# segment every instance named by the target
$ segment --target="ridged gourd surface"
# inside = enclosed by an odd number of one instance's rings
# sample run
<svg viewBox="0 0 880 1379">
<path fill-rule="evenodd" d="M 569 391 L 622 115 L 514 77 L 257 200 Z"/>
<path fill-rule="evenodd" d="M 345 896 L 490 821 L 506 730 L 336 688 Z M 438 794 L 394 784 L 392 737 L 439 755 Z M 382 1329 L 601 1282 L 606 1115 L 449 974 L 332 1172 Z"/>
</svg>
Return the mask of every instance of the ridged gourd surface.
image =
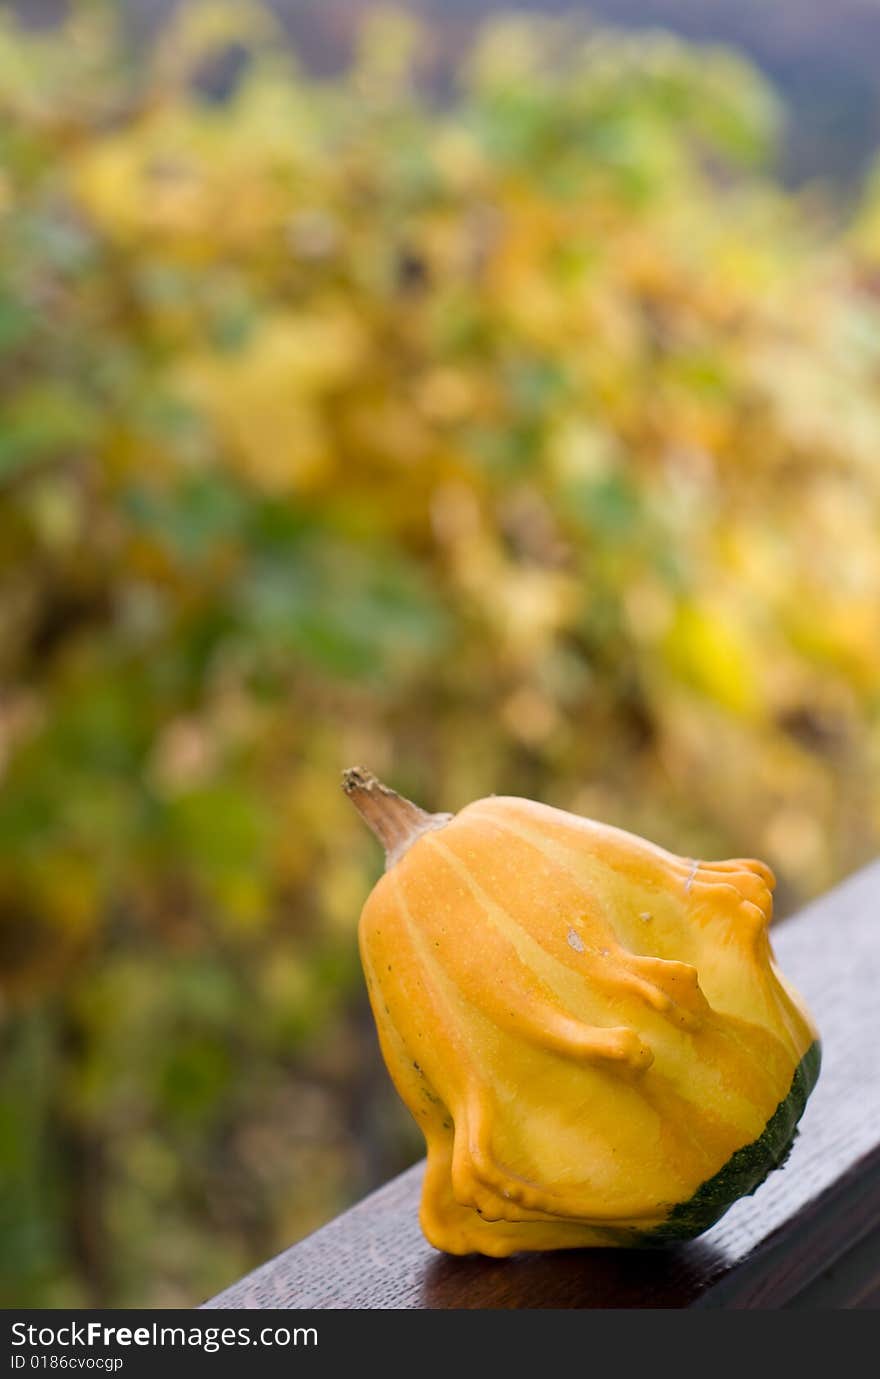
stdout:
<svg viewBox="0 0 880 1379">
<path fill-rule="evenodd" d="M 753 859 L 711 863 L 678 857 L 632 834 L 523 799 L 494 797 L 469 805 L 450 821 L 419 836 L 376 885 L 362 913 L 359 944 L 383 1054 L 398 1091 L 425 1133 L 429 1152 L 420 1220 L 429 1241 L 447 1252 L 505 1255 L 524 1249 L 640 1243 L 665 1224 L 732 1162 L 744 1165 L 746 1154 L 798 1086 L 797 1069 L 811 1066 L 817 1034 L 800 1000 L 776 970 L 768 935 L 774 875 Z M 783 1157 L 810 1086 L 804 1085 L 798 1104 L 756 1174 L 756 1182 Z M 712 1220 L 731 1202 L 709 1212 Z"/>
</svg>

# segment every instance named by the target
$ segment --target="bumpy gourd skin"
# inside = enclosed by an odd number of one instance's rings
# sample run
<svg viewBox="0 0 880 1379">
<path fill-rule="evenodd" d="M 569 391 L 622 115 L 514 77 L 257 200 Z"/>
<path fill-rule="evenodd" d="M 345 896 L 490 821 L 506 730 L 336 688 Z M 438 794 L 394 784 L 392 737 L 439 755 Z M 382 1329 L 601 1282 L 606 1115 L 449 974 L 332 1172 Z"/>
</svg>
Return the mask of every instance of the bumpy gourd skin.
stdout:
<svg viewBox="0 0 880 1379">
<path fill-rule="evenodd" d="M 361 915 L 360 947 L 383 1054 L 398 1091 L 423 1130 L 429 1149 L 420 1220 L 428 1240 L 442 1251 L 502 1256 L 521 1250 L 642 1243 L 652 1236 L 693 1234 L 731 1205 L 725 1199 L 692 1229 L 672 1230 L 674 1214 L 760 1136 L 790 1093 L 797 1068 L 811 1067 L 790 1126 L 733 1192 L 750 1191 L 782 1157 L 817 1069 L 817 1035 L 803 1004 L 776 971 L 768 937 L 773 875 L 760 861 L 697 862 L 672 855 L 636 836 L 523 799 L 495 797 L 473 803 L 450 821 L 419 836 L 376 885 Z"/>
</svg>

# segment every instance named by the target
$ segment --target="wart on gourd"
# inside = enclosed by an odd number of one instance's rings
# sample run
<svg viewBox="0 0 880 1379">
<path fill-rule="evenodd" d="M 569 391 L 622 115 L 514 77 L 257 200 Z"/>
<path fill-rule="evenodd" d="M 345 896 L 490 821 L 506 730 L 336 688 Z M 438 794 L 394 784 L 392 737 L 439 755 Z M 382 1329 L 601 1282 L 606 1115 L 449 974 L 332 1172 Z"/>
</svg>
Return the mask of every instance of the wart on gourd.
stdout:
<svg viewBox="0 0 880 1379">
<path fill-rule="evenodd" d="M 767 865 L 750 859 L 713 863 L 678 857 L 632 834 L 523 799 L 496 797 L 477 801 L 456 814 L 428 814 L 357 767 L 344 774 L 344 789 L 386 848 L 386 871 L 365 904 L 359 930 L 361 953 L 383 1055 L 399 1093 L 424 1130 L 429 1151 L 421 1206 L 421 1224 L 430 1242 L 448 1252 L 507 1255 L 520 1250 L 592 1245 L 649 1245 L 700 1233 L 785 1158 L 819 1067 L 818 1038 L 805 1006 L 776 972 L 768 934 L 774 879 Z"/>
</svg>

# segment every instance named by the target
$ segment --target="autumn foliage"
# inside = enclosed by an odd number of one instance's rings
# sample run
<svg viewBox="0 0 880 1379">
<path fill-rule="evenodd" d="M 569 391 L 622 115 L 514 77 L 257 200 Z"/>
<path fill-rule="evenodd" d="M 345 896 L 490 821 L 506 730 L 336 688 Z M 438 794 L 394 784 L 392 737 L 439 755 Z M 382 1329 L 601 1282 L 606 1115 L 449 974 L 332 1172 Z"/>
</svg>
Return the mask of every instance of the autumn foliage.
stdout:
<svg viewBox="0 0 880 1379">
<path fill-rule="evenodd" d="M 822 889 L 875 851 L 880 837 L 880 414 L 880 194 L 854 214 L 778 186 L 766 166 L 780 112 L 760 79 L 729 52 L 689 49 L 664 36 L 618 38 L 520 18 L 488 28 L 453 93 L 428 99 L 418 79 L 419 35 L 387 16 L 366 27 L 349 73 L 326 83 L 303 74 L 268 15 L 249 5 L 191 5 L 151 50 L 132 53 L 102 7 L 82 6 L 66 30 L 27 34 L 0 25 L 0 978 L 3 994 L 0 1118 L 0 1258 L 8 1304 L 192 1304 L 316 1224 L 415 1152 L 378 1070 L 361 998 L 353 926 L 380 862 L 338 789 L 340 767 L 362 761 L 432 809 L 453 809 L 482 794 L 519 793 L 626 826 L 689 856 L 765 856 L 781 874 L 783 905 Z"/>
</svg>

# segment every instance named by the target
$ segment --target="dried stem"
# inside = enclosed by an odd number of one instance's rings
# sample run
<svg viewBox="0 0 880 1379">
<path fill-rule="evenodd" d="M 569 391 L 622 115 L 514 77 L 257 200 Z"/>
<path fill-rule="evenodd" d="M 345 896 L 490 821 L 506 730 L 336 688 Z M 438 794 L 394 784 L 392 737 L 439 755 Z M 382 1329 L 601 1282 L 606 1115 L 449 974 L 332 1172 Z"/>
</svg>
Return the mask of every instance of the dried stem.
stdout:
<svg viewBox="0 0 880 1379">
<path fill-rule="evenodd" d="M 360 767 L 354 767 L 343 772 L 343 789 L 384 847 L 386 854 L 386 870 L 390 869 L 418 837 L 431 830 L 441 828 L 453 818 L 451 814 L 430 814 L 383 784 L 370 772 Z"/>
</svg>

